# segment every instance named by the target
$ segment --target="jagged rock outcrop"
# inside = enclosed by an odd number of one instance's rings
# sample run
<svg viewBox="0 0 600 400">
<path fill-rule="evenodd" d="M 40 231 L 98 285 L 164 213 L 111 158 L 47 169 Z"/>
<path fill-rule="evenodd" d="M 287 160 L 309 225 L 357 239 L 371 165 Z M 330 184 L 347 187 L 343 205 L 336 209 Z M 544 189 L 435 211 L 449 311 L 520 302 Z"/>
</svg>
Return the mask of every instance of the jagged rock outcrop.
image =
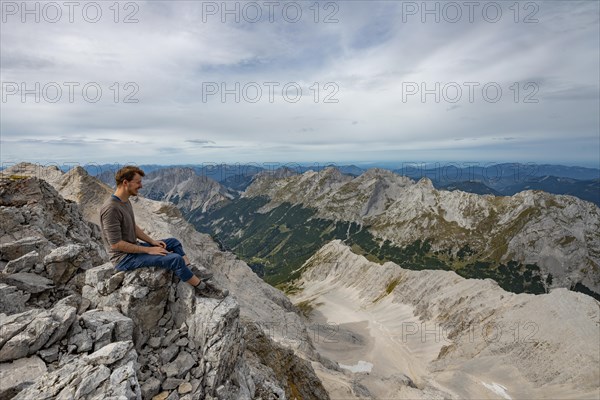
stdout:
<svg viewBox="0 0 600 400">
<path fill-rule="evenodd" d="M 67 173 L 63 173 L 57 166 L 44 166 L 23 162 L 9 168 L 0 172 L 0 177 L 35 177 L 43 180 L 50 184 L 63 198 L 77 203 L 84 219 L 93 223 L 99 226 L 99 210 L 101 206 L 113 191 L 109 186 L 90 176 L 82 167 L 78 166 L 71 168 Z"/>
<path fill-rule="evenodd" d="M 273 391 L 273 383 L 278 383 L 280 390 L 276 391 L 280 398 L 297 399 L 313 398 L 322 399 L 330 397 L 316 376 L 310 363 L 295 356 L 293 351 L 274 342 L 261 328 L 251 321 L 246 321 L 244 339 L 247 343 L 246 358 L 250 367 L 250 374 L 256 387 L 256 396 L 268 398 Z"/>
<path fill-rule="evenodd" d="M 216 283 L 235 291 L 237 287 L 244 287 L 239 300 L 233 295 L 221 300 L 198 297 L 190 286 L 165 270 L 149 268 L 126 273 L 116 271 L 106 260 L 98 229 L 93 223 L 85 222 L 76 203 L 66 201 L 46 182 L 36 178 L 14 177 L 0 180 L 0 246 L 3 270 L 0 274 L 0 399 L 76 398 L 101 399 L 108 398 L 149 399 L 153 397 L 176 399 L 252 399 L 260 392 L 263 398 L 277 398 L 278 394 L 290 392 L 290 382 L 299 385 L 311 383 L 315 399 L 321 386 L 308 362 L 302 362 L 299 357 L 314 355 L 309 339 L 297 335 L 288 342 L 283 334 L 273 336 L 297 351 L 286 350 L 270 340 L 261 348 L 264 353 L 270 344 L 293 365 L 304 365 L 301 377 L 293 381 L 291 374 L 296 370 L 283 368 L 280 363 L 268 366 L 246 346 L 241 315 L 264 316 L 293 320 L 293 307 L 284 295 L 257 279 L 247 265 L 220 251 L 208 236 L 199 234 L 183 221 L 179 212 L 174 206 L 141 198 L 132 200 L 140 225 L 155 237 L 180 236 L 191 259 L 214 270 Z M 70 189 L 74 195 L 85 189 L 74 184 Z M 253 320 L 259 327 L 264 321 Z M 76 196 L 84 203 L 86 197 Z M 19 373 L 25 369 L 33 373 Z"/>
<path fill-rule="evenodd" d="M 451 271 L 411 271 L 390 262 L 380 265 L 355 254 L 339 240 L 327 244 L 305 264 L 302 277 L 297 284 L 300 290 L 293 298 L 296 303 L 315 310 L 314 316 L 336 324 L 335 337 L 346 352 L 332 352 L 332 345 L 319 341 L 315 342 L 319 350 L 329 352 L 340 360 L 354 352 L 353 364 L 360 360 L 372 363 L 369 377 L 357 373 L 347 376 L 317 370 L 329 389 L 345 379 L 347 388 L 351 388 L 353 376 L 375 397 L 390 395 L 380 389 L 383 382 L 412 398 L 432 398 L 441 394 L 446 398 L 482 398 L 494 394 L 509 398 L 592 398 L 598 395 L 600 324 L 600 303 L 589 296 L 560 288 L 543 295 L 517 294 L 504 291 L 492 280 L 464 279 Z M 410 389 L 399 377 L 406 375 L 416 388 Z M 348 389 L 349 398 L 356 398 L 361 393 Z M 362 322 L 369 322 L 365 330 L 360 327 Z M 425 396 L 424 390 L 434 390 Z"/>
<path fill-rule="evenodd" d="M 59 290 L 66 285 L 72 289 L 80 285 L 79 279 L 84 275 L 78 273 L 104 262 L 107 258 L 106 251 L 101 243 L 99 228 L 95 225 L 84 221 L 76 203 L 66 201 L 45 181 L 35 178 L 0 179 L 0 281 L 30 293 L 39 294 L 53 288 Z M 51 290 L 48 294 L 56 296 Z"/>
</svg>

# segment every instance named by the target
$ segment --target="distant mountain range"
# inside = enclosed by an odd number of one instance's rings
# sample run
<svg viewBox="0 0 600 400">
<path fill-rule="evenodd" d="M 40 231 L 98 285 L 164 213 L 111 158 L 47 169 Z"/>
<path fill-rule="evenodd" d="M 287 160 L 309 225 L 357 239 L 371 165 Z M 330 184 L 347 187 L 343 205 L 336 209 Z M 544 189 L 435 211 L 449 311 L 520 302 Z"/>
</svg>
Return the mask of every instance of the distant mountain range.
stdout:
<svg viewBox="0 0 600 400">
<path fill-rule="evenodd" d="M 542 177 L 533 178 L 530 180 L 505 187 L 501 193 L 505 195 L 511 195 L 524 190 L 541 190 L 549 193 L 569 195 L 577 197 L 583 200 L 589 201 L 600 206 L 600 179 L 586 180 L 578 180 L 570 178 L 564 178 L 553 176 L 544 176 Z"/>
<path fill-rule="evenodd" d="M 450 183 L 445 185 L 435 184 L 434 185 L 437 189 L 451 191 L 455 191 L 457 190 L 465 192 L 477 194 L 481 195 L 488 194 L 495 196 L 501 196 L 503 194 L 487 186 L 481 182 L 473 181 L 460 181 L 458 182 Z"/>
<path fill-rule="evenodd" d="M 589 180 L 600 179 L 600 169 L 546 164 L 541 165 L 535 164 L 508 163 L 492 164 L 482 166 L 478 163 L 471 166 L 462 167 L 452 164 L 429 166 L 408 164 L 399 169 L 393 169 L 396 173 L 416 179 L 427 177 L 433 181 L 446 184 L 451 182 L 468 181 L 480 181 L 493 188 L 501 187 L 511 183 L 514 184 L 546 176 L 552 176 L 582 180 Z"/>
<path fill-rule="evenodd" d="M 600 169 L 546 164 L 541 165 L 533 164 L 504 163 L 486 166 L 458 167 L 451 165 L 428 167 L 408 164 L 402 168 L 392 170 L 398 174 L 417 180 L 426 177 L 430 179 L 436 189 L 453 191 L 458 190 L 476 194 L 489 194 L 497 196 L 511 196 L 523 190 L 541 190 L 549 193 L 571 195 L 600 206 Z M 254 176 L 259 173 L 267 171 L 272 173 L 279 169 L 287 170 L 291 174 L 302 174 L 310 170 L 319 172 L 330 166 L 334 166 L 345 175 L 359 176 L 367 170 L 354 165 L 311 165 L 289 164 L 282 167 L 278 164 L 269 165 L 247 164 L 208 164 L 202 165 L 176 166 L 193 170 L 197 176 L 209 178 L 236 192 L 241 193 L 250 185 Z M 114 186 L 115 165 L 108 165 L 88 167 L 88 172 L 110 186 Z M 142 165 L 141 167 L 147 174 L 164 169 L 175 168 L 174 166 Z"/>
</svg>

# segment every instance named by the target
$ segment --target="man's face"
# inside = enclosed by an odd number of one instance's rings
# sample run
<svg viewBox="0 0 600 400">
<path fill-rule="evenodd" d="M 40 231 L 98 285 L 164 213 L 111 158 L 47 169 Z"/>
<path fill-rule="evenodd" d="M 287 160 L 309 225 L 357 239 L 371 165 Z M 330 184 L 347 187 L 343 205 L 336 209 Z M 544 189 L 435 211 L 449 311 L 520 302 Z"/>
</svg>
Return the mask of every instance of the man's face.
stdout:
<svg viewBox="0 0 600 400">
<path fill-rule="evenodd" d="M 130 196 L 137 196 L 138 194 L 138 190 L 143 187 L 142 186 L 142 177 L 138 174 L 136 173 L 131 181 L 124 181 L 127 191 Z"/>
</svg>

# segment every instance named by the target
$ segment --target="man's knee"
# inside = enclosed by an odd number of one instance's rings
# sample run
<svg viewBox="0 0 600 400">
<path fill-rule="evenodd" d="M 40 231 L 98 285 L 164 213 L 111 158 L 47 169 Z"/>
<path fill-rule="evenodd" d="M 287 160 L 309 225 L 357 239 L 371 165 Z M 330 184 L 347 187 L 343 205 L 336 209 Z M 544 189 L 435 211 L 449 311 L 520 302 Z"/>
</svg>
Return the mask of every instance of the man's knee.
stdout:
<svg viewBox="0 0 600 400">
<path fill-rule="evenodd" d="M 178 239 L 174 238 L 169 238 L 164 240 L 168 247 L 170 246 L 171 247 L 181 246 L 181 242 Z"/>
</svg>

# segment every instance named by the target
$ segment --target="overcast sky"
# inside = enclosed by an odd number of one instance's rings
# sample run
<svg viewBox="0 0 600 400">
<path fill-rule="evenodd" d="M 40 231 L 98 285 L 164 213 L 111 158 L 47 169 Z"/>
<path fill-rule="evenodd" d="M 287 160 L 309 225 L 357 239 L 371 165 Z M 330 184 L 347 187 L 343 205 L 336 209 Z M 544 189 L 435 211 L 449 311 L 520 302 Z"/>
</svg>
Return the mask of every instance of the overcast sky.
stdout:
<svg viewBox="0 0 600 400">
<path fill-rule="evenodd" d="M 599 79 L 600 62 L 599 1 L 467 2 L 338 1 L 258 2 L 145 1 L 115 2 L 29 3 L 3 1 L 0 39 L 2 95 L 0 123 L 2 162 L 152 163 L 163 164 L 218 162 L 265 162 L 490 161 L 543 162 L 600 167 Z"/>
</svg>

